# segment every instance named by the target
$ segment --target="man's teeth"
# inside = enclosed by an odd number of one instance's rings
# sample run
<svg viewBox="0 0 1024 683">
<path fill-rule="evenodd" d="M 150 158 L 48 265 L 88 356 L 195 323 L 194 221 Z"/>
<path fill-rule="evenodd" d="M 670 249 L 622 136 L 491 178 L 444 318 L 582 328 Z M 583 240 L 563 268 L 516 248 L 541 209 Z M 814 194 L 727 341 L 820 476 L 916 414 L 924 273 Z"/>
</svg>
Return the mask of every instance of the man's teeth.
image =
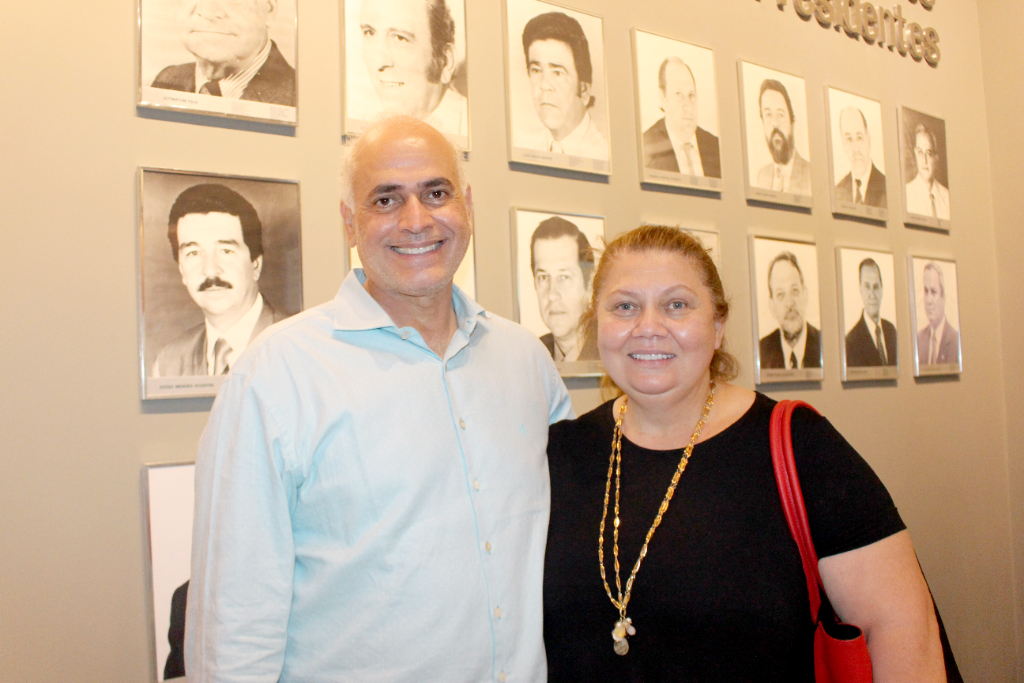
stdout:
<svg viewBox="0 0 1024 683">
<path fill-rule="evenodd" d="M 392 247 L 396 252 L 403 255 L 416 255 L 425 253 L 436 250 L 441 246 L 441 242 L 437 242 L 428 246 L 413 248 Z"/>
<path fill-rule="evenodd" d="M 649 360 L 663 360 L 672 358 L 675 354 L 630 354 L 631 357 L 638 360 L 648 361 Z"/>
</svg>

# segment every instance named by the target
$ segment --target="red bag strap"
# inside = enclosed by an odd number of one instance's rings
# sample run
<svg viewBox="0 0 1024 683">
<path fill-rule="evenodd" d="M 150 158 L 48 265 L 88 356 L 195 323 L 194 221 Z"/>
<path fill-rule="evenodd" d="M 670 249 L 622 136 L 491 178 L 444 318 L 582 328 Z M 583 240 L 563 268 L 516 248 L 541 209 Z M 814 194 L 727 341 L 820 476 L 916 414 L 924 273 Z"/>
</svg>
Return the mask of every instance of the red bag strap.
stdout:
<svg viewBox="0 0 1024 683">
<path fill-rule="evenodd" d="M 814 407 L 803 401 L 784 400 L 777 403 L 771 416 L 770 439 L 773 467 L 783 509 L 791 533 L 799 548 L 807 583 L 812 622 L 817 623 L 821 600 L 821 581 L 818 569 L 818 559 L 811 536 L 801 489 L 797 475 L 792 445 L 791 420 L 794 408 L 805 407 L 817 413 Z"/>
</svg>

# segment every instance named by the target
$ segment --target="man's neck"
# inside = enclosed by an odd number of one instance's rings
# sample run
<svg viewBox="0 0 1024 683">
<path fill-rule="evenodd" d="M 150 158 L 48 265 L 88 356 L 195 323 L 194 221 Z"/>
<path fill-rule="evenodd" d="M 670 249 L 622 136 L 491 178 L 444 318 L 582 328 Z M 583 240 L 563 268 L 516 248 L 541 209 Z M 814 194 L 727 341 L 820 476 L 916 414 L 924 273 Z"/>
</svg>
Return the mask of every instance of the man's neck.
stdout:
<svg viewBox="0 0 1024 683">
<path fill-rule="evenodd" d="M 678 129 L 669 122 L 666 116 L 666 129 L 668 132 L 672 141 L 681 145 L 691 140 L 695 136 L 696 124 L 691 128 L 684 130 Z"/>
<path fill-rule="evenodd" d="M 786 342 L 789 346 L 794 347 L 798 344 L 804 332 L 806 324 L 800 327 L 798 332 L 792 335 L 784 330 L 782 330 Z"/>
<path fill-rule="evenodd" d="M 222 314 L 213 316 L 206 313 L 206 319 L 213 328 L 221 332 L 227 331 L 245 315 L 252 307 L 256 300 L 259 293 L 258 289 L 254 289 L 251 294 L 240 307 L 231 310 Z"/>
<path fill-rule="evenodd" d="M 368 278 L 363 287 L 389 316 L 398 328 L 411 327 L 418 331 L 429 348 L 442 358 L 458 326 L 452 300 L 452 286 L 450 282 L 443 288 L 435 293 L 423 296 L 412 296 L 389 292 L 379 287 Z"/>
<path fill-rule="evenodd" d="M 572 361 L 577 360 L 580 352 L 578 336 L 574 330 L 571 334 L 565 337 L 555 337 L 554 341 L 566 361 Z"/>
<path fill-rule="evenodd" d="M 213 62 L 197 57 L 197 64 L 201 73 L 204 75 L 207 81 L 220 80 L 246 69 L 260 56 L 267 44 L 266 41 L 263 46 L 247 59 L 245 61 Z"/>
<path fill-rule="evenodd" d="M 586 119 L 588 111 L 584 110 L 584 112 L 580 119 L 578 120 L 572 125 L 557 132 L 555 131 L 551 131 L 552 137 L 554 140 L 559 142 L 563 141 L 567 138 L 581 126 Z"/>
<path fill-rule="evenodd" d="M 880 314 L 877 316 L 870 316 L 865 310 L 864 315 L 865 320 L 872 322 L 876 326 L 880 325 Z"/>
</svg>

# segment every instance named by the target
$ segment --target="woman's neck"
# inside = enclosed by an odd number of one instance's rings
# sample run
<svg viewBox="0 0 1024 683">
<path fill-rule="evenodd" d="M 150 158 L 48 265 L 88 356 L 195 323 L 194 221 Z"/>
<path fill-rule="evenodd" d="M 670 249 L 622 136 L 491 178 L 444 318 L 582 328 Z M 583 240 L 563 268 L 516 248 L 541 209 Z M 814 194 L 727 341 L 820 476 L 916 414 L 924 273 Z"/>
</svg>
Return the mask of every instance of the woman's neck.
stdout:
<svg viewBox="0 0 1024 683">
<path fill-rule="evenodd" d="M 685 447 L 689 442 L 708 401 L 710 392 L 710 379 L 706 382 L 698 383 L 697 387 L 685 396 L 645 397 L 633 397 L 628 399 L 626 412 L 623 418 L 622 431 L 625 437 L 637 445 L 654 450 L 667 450 Z M 624 396 L 617 399 L 614 408 L 617 414 L 620 407 L 627 398 Z"/>
</svg>

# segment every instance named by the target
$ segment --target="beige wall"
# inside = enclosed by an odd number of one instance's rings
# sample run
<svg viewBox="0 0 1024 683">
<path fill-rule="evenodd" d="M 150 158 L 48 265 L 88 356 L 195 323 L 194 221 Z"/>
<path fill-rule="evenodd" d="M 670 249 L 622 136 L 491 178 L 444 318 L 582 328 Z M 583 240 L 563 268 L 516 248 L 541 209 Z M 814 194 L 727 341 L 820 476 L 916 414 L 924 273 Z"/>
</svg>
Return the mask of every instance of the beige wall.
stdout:
<svg viewBox="0 0 1024 683">
<path fill-rule="evenodd" d="M 506 162 L 501 3 L 469 0 L 473 143 L 469 170 L 475 188 L 480 301 L 501 315 L 512 313 L 509 206 L 605 215 L 610 235 L 652 219 L 721 231 L 724 277 L 736 307 L 728 337 L 745 366 L 739 383 L 752 385 L 746 238 L 752 232 L 816 237 L 819 246 L 826 380 L 773 394 L 814 402 L 869 460 L 889 487 L 912 533 L 968 681 L 1024 681 L 1013 669 L 1021 595 L 1013 592 L 1013 560 L 1024 561 L 1021 366 L 1021 254 L 1017 246 L 1021 201 L 1020 9 L 1012 3 L 938 2 L 932 13 L 903 1 L 903 12 L 939 29 L 943 57 L 938 70 L 808 23 L 766 1 L 734 0 L 686 4 L 651 0 L 580 0 L 577 5 L 604 16 L 610 92 L 614 174 L 607 183 L 510 170 Z M 345 269 L 335 177 L 340 135 L 339 3 L 306 1 L 300 8 L 300 125 L 293 135 L 272 127 L 134 110 L 135 3 L 13 3 L 0 28 L 4 106 L 0 111 L 0 226 L 7 257 L 0 268 L 4 407 L 0 422 L 5 441 L 0 483 L 0 679 L 7 681 L 146 681 L 151 672 L 140 473 L 144 463 L 190 459 L 209 408 L 209 399 L 142 403 L 138 398 L 136 284 L 136 170 L 139 165 L 295 179 L 301 182 L 305 300 L 310 306 L 333 296 Z M 915 381 L 911 376 L 911 325 L 904 267 L 896 277 L 901 373 L 896 385 L 842 386 L 838 373 L 839 351 L 834 250 L 837 245 L 892 250 L 901 265 L 910 252 L 958 259 L 965 372 L 958 380 Z M 890 197 L 899 192 L 895 107 L 903 103 L 946 119 L 955 228 L 950 236 L 902 228 L 896 209 L 887 229 L 831 217 L 828 204 L 823 91 L 833 85 L 883 102 Z M 639 189 L 629 32 L 631 26 L 711 46 L 717 54 L 725 190 L 720 200 Z M 742 197 L 736 58 L 805 76 L 807 83 L 816 200 L 811 215 L 747 206 Z M 578 410 L 598 402 L 594 381 L 573 381 Z"/>
</svg>

